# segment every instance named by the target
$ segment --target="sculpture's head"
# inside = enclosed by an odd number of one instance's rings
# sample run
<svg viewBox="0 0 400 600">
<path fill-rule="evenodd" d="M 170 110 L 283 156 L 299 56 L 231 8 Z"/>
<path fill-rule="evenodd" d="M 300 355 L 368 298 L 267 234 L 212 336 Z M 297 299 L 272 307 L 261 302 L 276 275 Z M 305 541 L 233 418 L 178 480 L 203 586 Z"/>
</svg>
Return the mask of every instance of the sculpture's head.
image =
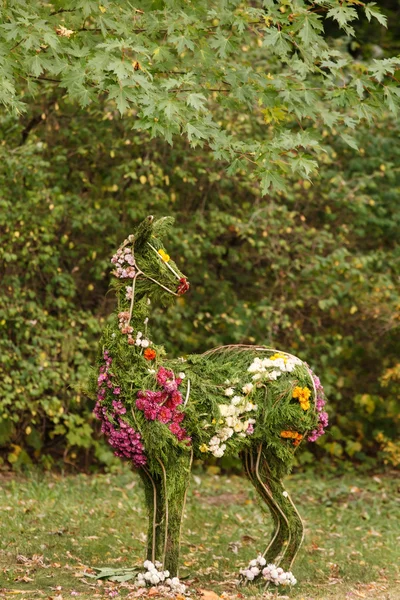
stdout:
<svg viewBox="0 0 400 600">
<path fill-rule="evenodd" d="M 120 247 L 112 259 L 114 266 L 113 275 L 119 280 L 115 287 L 126 295 L 127 300 L 132 296 L 137 299 L 145 296 L 151 299 L 159 300 L 164 304 L 169 302 L 175 297 L 184 294 L 189 288 L 189 284 L 186 278 L 180 271 L 175 263 L 168 254 L 162 240 L 173 222 L 172 218 L 167 217 L 154 221 L 153 216 L 149 216 L 140 224 L 134 234 L 130 235 Z"/>
</svg>

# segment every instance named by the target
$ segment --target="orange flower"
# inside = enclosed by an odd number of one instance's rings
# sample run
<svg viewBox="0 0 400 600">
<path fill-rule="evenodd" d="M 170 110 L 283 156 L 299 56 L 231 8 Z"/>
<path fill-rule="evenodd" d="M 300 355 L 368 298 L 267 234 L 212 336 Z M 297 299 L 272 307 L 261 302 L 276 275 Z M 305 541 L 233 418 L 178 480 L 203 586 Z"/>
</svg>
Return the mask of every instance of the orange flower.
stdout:
<svg viewBox="0 0 400 600">
<path fill-rule="evenodd" d="M 294 446 L 298 446 L 303 438 L 303 435 L 297 432 L 288 430 L 286 431 L 281 431 L 281 434 L 280 434 L 282 438 L 293 439 L 293 442 L 292 442 Z"/>
<path fill-rule="evenodd" d="M 150 348 L 146 348 L 144 351 L 144 358 L 147 360 L 154 360 L 156 357 L 156 352 L 155 350 Z"/>
</svg>

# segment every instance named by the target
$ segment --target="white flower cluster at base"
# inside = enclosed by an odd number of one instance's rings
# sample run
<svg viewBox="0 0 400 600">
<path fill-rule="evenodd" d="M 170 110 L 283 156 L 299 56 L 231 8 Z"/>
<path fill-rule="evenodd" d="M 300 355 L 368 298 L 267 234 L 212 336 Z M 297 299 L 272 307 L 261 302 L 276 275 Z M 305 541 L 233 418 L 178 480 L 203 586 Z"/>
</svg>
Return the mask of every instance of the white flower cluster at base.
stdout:
<svg viewBox="0 0 400 600">
<path fill-rule="evenodd" d="M 240 571 L 240 573 L 245 580 L 252 581 L 261 576 L 265 581 L 270 582 L 277 586 L 280 585 L 295 585 L 297 582 L 291 571 L 286 572 L 281 568 L 273 564 L 266 565 L 266 559 L 260 555 L 255 559 L 253 559 L 249 564 L 247 568 Z"/>
<path fill-rule="evenodd" d="M 135 582 L 135 586 L 140 588 L 148 586 L 161 586 L 165 588 L 169 591 L 175 594 L 187 594 L 186 586 L 180 582 L 178 577 L 170 578 L 170 574 L 168 570 L 162 570 L 162 564 L 156 560 L 154 564 L 148 560 L 143 563 L 143 567 L 146 569 L 146 573 L 139 573 Z"/>
</svg>

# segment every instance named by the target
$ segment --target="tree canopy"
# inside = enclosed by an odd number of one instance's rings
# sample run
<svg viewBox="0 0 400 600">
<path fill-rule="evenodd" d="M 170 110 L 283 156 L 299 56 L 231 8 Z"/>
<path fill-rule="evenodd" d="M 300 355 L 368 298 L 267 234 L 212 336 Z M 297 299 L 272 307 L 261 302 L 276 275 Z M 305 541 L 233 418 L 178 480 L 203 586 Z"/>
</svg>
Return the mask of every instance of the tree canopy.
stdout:
<svg viewBox="0 0 400 600">
<path fill-rule="evenodd" d="M 184 135 L 192 147 L 203 146 L 229 165 L 229 175 L 246 169 L 260 182 L 263 195 L 269 188 L 284 189 L 286 176 L 292 173 L 308 179 L 325 150 L 320 130 L 326 128 L 355 148 L 356 143 L 352 131 L 361 120 L 370 122 L 384 110 L 396 112 L 400 99 L 396 70 L 400 68 L 400 58 L 355 59 L 347 53 L 348 40 L 355 35 L 354 24 L 361 14 L 383 28 L 387 21 L 375 2 L 331 0 L 289 0 L 246 3 L 238 0 L 209 2 L 204 0 L 189 3 L 177 0 L 140 1 L 133 6 L 123 0 L 107 2 L 59 0 L 54 2 L 12 0 L 3 8 L 0 32 L 1 79 L 0 101 L 15 112 L 24 112 L 31 101 L 59 87 L 68 98 L 84 108 L 102 98 L 112 100 L 134 129 L 173 142 L 177 135 Z M 325 32 L 333 26 L 336 31 L 336 39 Z M 337 37 L 339 31 L 348 38 Z"/>
</svg>

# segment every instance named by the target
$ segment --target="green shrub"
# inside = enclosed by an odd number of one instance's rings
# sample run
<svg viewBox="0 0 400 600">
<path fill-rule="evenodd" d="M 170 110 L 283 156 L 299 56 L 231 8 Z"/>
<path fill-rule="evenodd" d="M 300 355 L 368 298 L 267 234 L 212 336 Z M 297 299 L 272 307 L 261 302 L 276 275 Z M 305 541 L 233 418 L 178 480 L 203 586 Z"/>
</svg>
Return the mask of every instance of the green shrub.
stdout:
<svg viewBox="0 0 400 600">
<path fill-rule="evenodd" d="M 215 163 L 205 149 L 193 151 L 179 139 L 173 147 L 132 131 L 130 119 L 121 120 L 112 104 L 82 112 L 60 99 L 46 99 L 22 119 L 2 118 L 3 143 L 0 147 L 0 215 L 2 279 L 0 311 L 0 442 L 7 460 L 17 466 L 33 460 L 50 467 L 54 460 L 89 464 L 110 460 L 93 429 L 92 406 L 80 389 L 85 386 L 102 325 L 113 307 L 113 295 L 107 296 L 109 259 L 117 246 L 146 214 L 176 216 L 169 252 L 192 283 L 192 292 L 169 311 L 155 313 L 154 335 L 172 354 L 179 355 L 229 343 L 258 343 L 288 350 L 307 360 L 325 383 L 333 428 L 317 445 L 316 456 L 374 464 L 397 460 L 392 446 L 398 427 L 398 381 L 387 373 L 398 365 L 399 279 L 398 241 L 400 215 L 397 204 L 400 183 L 398 125 L 384 118 L 372 128 L 358 130 L 359 152 L 325 135 L 327 153 L 318 182 L 294 179 L 289 194 L 278 193 L 261 199 L 258 186 L 243 170 L 234 178 L 227 176 L 222 163 Z M 311 464 L 310 447 L 300 460 Z M 29 125 L 38 113 L 42 118 L 29 130 Z"/>
</svg>

